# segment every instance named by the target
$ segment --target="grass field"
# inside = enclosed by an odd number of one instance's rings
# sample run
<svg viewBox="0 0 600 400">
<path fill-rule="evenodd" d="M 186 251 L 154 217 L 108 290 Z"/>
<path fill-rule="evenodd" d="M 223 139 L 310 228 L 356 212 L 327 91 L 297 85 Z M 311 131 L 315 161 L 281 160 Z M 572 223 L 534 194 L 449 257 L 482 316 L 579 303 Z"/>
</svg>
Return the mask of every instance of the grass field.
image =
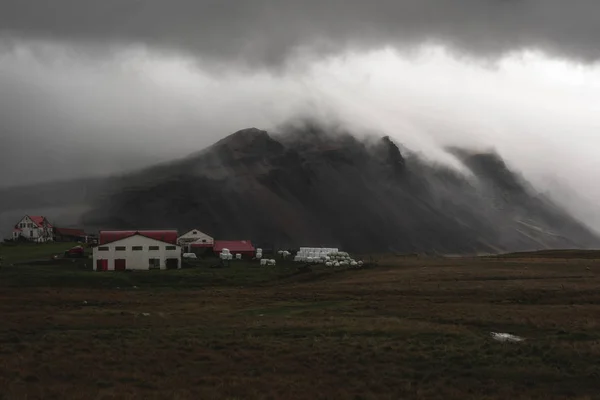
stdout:
<svg viewBox="0 0 600 400">
<path fill-rule="evenodd" d="M 468 259 L 404 258 L 380 258 L 378 266 L 361 270 L 329 271 L 319 268 L 298 275 L 294 266 L 263 267 L 234 263 L 230 268 L 214 269 L 206 265 L 184 270 L 123 273 L 98 273 L 87 270 L 86 261 L 47 266 L 3 266 L 0 275 L 0 399 L 462 399 L 597 399 L 600 395 L 600 266 L 594 259 L 526 258 Z M 507 332 L 526 338 L 522 343 L 503 343 L 492 340 L 490 332 Z"/>
</svg>

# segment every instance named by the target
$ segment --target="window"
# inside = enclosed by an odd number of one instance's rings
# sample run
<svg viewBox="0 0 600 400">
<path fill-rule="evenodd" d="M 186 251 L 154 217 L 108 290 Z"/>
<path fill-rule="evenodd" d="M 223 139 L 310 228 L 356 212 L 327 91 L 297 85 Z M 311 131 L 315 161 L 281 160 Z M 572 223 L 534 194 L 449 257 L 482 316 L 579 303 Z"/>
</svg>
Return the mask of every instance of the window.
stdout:
<svg viewBox="0 0 600 400">
<path fill-rule="evenodd" d="M 166 250 L 176 250 L 176 246 L 166 246 Z"/>
<path fill-rule="evenodd" d="M 206 243 L 208 241 L 206 239 L 202 239 L 202 243 Z"/>
<path fill-rule="evenodd" d="M 116 246 L 115 249 L 117 251 L 125 251 L 126 249 L 126 247 L 124 246 Z"/>
<path fill-rule="evenodd" d="M 30 237 L 33 237 L 34 233 L 33 231 L 30 231 Z"/>
<path fill-rule="evenodd" d="M 149 246 L 149 250 L 153 251 L 157 251 L 159 250 L 159 246 Z"/>
<path fill-rule="evenodd" d="M 141 251 L 143 250 L 143 246 L 132 246 L 132 250 L 135 251 Z"/>
<path fill-rule="evenodd" d="M 109 247 L 107 246 L 101 246 L 103 247 L 98 247 L 98 251 L 109 251 Z"/>
</svg>

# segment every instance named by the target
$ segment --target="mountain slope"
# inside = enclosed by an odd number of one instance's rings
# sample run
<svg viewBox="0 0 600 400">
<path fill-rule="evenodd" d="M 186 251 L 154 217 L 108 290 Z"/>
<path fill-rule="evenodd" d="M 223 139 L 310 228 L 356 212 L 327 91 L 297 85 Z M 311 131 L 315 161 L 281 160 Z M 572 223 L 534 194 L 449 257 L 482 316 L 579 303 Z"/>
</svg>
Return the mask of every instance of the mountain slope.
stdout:
<svg viewBox="0 0 600 400">
<path fill-rule="evenodd" d="M 172 227 L 182 229 L 198 227 L 220 238 L 244 238 L 286 246 L 310 245 L 337 246 L 355 251 L 420 251 L 444 253 L 494 252 L 573 247 L 591 247 L 599 243 L 593 233 L 546 198 L 537 194 L 495 154 L 474 154 L 458 149 L 451 150 L 472 174 L 465 176 L 455 171 L 429 164 L 412 154 L 403 154 L 389 138 L 366 143 L 344 133 L 330 134 L 318 126 L 307 124 L 284 129 L 284 133 L 272 136 L 255 128 L 240 131 L 185 159 L 121 177 L 112 182 L 112 190 L 99 198 L 84 218 L 86 225 L 116 228 L 141 228 Z"/>
</svg>

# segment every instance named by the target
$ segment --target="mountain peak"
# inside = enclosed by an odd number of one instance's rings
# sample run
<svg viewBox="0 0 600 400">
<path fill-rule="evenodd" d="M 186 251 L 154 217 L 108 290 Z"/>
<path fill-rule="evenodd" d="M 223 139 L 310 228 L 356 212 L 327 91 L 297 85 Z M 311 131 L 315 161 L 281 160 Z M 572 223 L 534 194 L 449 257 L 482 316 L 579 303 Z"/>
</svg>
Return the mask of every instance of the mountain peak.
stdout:
<svg viewBox="0 0 600 400">
<path fill-rule="evenodd" d="M 247 144 L 253 142 L 257 140 L 263 140 L 270 137 L 267 131 L 252 127 L 253 128 L 248 128 L 237 131 L 226 137 L 218 142 L 217 141 L 217 145 L 222 144 L 234 145 L 241 144 Z"/>
<path fill-rule="evenodd" d="M 243 153 L 280 153 L 284 148 L 284 146 L 276 140 L 271 137 L 267 131 L 254 128 L 249 128 L 240 130 L 228 136 L 215 144 L 215 147 L 225 150 Z"/>
</svg>

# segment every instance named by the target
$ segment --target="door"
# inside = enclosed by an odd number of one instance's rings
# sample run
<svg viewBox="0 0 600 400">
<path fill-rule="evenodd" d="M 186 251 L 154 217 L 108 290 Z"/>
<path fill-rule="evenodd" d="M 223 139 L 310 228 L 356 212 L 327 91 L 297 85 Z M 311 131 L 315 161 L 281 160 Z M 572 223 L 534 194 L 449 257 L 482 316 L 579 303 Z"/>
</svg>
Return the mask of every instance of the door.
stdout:
<svg viewBox="0 0 600 400">
<path fill-rule="evenodd" d="M 97 260 L 96 265 L 96 270 L 99 271 L 107 271 L 108 269 L 108 260 L 104 259 L 100 259 L 102 260 Z"/>
<path fill-rule="evenodd" d="M 176 258 L 170 258 L 166 259 L 166 268 L 169 269 L 178 269 L 179 267 L 179 260 Z"/>
<path fill-rule="evenodd" d="M 124 259 L 115 259 L 115 271 L 125 271 L 126 269 L 126 260 Z"/>
<path fill-rule="evenodd" d="M 150 258 L 149 261 L 149 269 L 160 269 L 160 259 L 152 258 Z"/>
</svg>

